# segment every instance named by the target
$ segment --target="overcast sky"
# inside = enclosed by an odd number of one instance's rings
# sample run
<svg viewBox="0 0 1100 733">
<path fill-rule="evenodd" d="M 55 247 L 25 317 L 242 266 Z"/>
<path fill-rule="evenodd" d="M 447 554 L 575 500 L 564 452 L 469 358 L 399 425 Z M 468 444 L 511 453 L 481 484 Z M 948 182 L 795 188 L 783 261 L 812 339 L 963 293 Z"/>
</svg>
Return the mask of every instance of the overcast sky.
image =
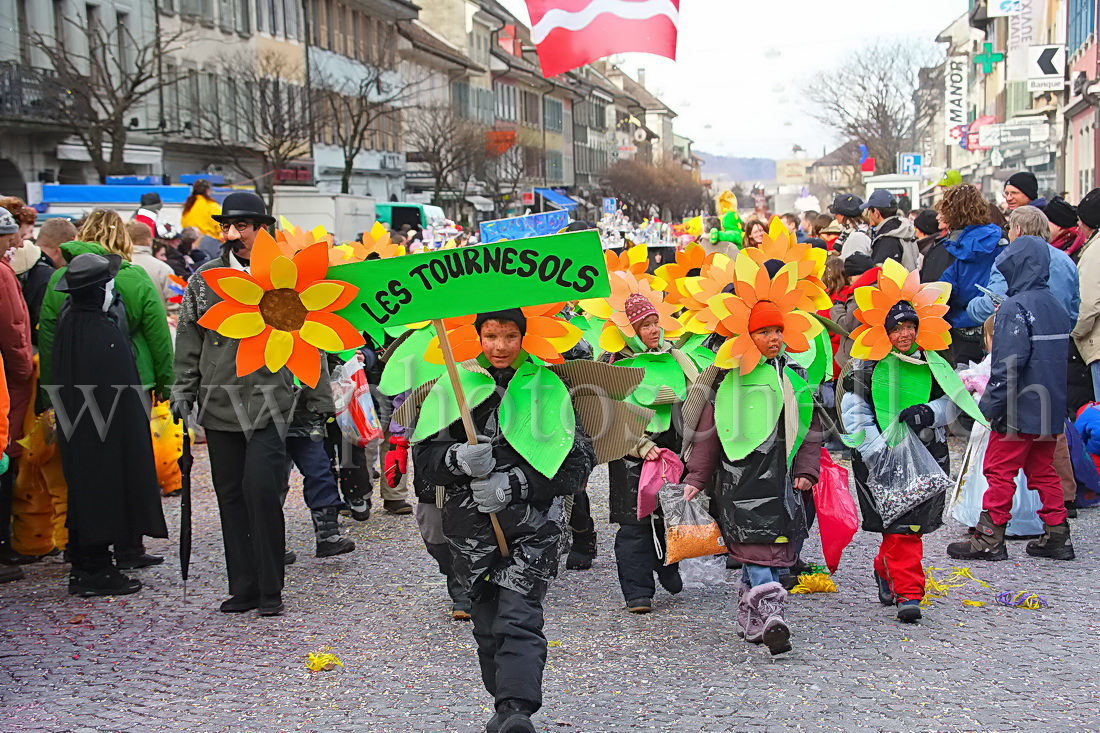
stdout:
<svg viewBox="0 0 1100 733">
<path fill-rule="evenodd" d="M 792 145 L 799 144 L 814 157 L 837 143 L 833 134 L 805 114 L 806 107 L 800 98 L 805 81 L 817 71 L 833 67 L 846 53 L 873 39 L 927 39 L 931 44 L 938 33 L 967 11 L 968 0 L 732 0 L 681 0 L 677 62 L 646 54 L 625 54 L 623 67 L 633 75 L 639 66 L 646 69 L 647 86 L 677 113 L 676 132 L 694 139 L 696 149 L 716 154 L 779 158 L 791 157 Z M 500 0 L 519 19 L 529 22 L 525 0 Z"/>
</svg>

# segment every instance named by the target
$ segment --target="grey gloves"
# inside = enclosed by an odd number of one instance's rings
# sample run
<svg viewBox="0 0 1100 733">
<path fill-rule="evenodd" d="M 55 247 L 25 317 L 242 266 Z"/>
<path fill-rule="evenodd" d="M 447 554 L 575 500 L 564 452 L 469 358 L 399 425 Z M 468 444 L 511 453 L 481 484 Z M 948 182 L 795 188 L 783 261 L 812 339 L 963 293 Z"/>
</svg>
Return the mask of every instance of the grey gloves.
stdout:
<svg viewBox="0 0 1100 733">
<path fill-rule="evenodd" d="M 522 500 L 527 498 L 527 480 L 520 468 L 514 468 L 506 472 L 493 472 L 486 477 L 473 480 L 470 484 L 474 501 L 482 513 L 496 513 L 505 509 L 511 502 L 517 490 L 518 498 Z"/>
<path fill-rule="evenodd" d="M 496 464 L 490 439 L 479 435 L 477 446 L 464 443 L 456 444 L 450 448 L 448 456 L 457 472 L 473 478 L 479 478 L 489 475 L 493 470 Z"/>
<path fill-rule="evenodd" d="M 486 478 L 473 480 L 470 485 L 475 502 L 482 513 L 494 513 L 499 512 L 506 508 L 510 502 L 512 497 L 511 479 L 508 473 L 497 472 L 489 474 Z"/>
</svg>

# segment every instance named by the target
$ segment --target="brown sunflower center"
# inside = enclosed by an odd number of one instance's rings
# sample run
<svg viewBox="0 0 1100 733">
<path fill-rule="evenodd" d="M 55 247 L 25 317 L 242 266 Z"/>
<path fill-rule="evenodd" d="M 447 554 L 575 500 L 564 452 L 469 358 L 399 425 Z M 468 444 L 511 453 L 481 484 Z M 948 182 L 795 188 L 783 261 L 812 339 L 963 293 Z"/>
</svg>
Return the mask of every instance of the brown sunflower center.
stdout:
<svg viewBox="0 0 1100 733">
<path fill-rule="evenodd" d="M 299 293 L 291 288 L 281 288 L 265 292 L 259 304 L 259 310 L 265 322 L 276 330 L 287 331 L 298 331 L 305 322 L 308 311 L 302 302 Z"/>
</svg>

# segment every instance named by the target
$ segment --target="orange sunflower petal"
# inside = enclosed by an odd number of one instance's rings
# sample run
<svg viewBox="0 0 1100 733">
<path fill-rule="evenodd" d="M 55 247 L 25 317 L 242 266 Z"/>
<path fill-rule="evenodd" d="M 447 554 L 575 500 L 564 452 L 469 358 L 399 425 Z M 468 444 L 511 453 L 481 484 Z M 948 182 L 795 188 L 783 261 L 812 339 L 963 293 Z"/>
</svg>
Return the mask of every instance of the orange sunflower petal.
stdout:
<svg viewBox="0 0 1100 733">
<path fill-rule="evenodd" d="M 298 334 L 293 334 L 293 345 L 291 354 L 286 365 L 294 376 L 298 378 L 302 383 L 312 388 L 317 386 L 319 380 L 321 365 L 321 355 L 317 348 L 309 344 Z"/>
<path fill-rule="evenodd" d="M 265 325 L 257 307 L 244 305 L 229 300 L 214 304 L 198 321 L 198 325 L 230 338 L 246 338 L 257 335 L 263 331 Z"/>
<path fill-rule="evenodd" d="M 307 247 L 296 254 L 293 261 L 297 269 L 297 279 L 294 287 L 298 292 L 302 292 L 315 282 L 324 279 L 328 268 L 328 245 L 323 242 L 317 242 Z"/>
<path fill-rule="evenodd" d="M 251 274 L 265 290 L 272 289 L 271 276 L 270 274 L 272 263 L 277 257 L 282 256 L 289 258 L 293 257 L 293 251 L 286 245 L 281 245 L 273 239 L 266 229 L 261 229 L 258 233 L 251 252 L 250 269 Z"/>
<path fill-rule="evenodd" d="M 242 377 L 257 371 L 264 366 L 264 351 L 269 336 L 272 330 L 271 326 L 266 326 L 260 334 L 243 339 L 239 342 L 236 360 L 237 377 Z"/>
</svg>

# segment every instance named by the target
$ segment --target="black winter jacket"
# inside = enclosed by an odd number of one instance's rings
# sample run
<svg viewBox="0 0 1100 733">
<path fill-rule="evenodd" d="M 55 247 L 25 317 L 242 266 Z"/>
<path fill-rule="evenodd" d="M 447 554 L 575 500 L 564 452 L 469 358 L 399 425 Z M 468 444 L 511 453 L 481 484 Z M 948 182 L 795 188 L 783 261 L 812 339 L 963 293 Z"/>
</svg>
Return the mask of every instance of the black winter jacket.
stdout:
<svg viewBox="0 0 1100 733">
<path fill-rule="evenodd" d="M 489 371 L 498 385 L 497 392 L 472 411 L 477 434 L 492 438 L 497 471 L 520 469 L 527 483 L 527 499 L 521 500 L 514 480 L 512 504 L 497 515 L 511 551 L 510 557 L 503 557 L 498 550 L 490 518 L 479 510 L 473 499 L 469 478 L 450 468 L 446 457 L 451 446 L 466 440 L 461 422 L 457 422 L 428 440 L 417 444 L 412 451 L 416 477 L 425 485 L 444 486 L 443 530 L 453 551 L 455 574 L 475 598 L 480 597 L 490 583 L 526 594 L 537 588 L 543 588 L 555 577 L 569 518 L 564 499 L 584 490 L 596 460 L 591 441 L 578 423 L 573 446 L 555 476 L 548 478 L 536 471 L 506 440 L 500 432 L 498 416 L 502 393 L 514 374 L 514 368 L 498 369 L 490 367 Z"/>
</svg>

